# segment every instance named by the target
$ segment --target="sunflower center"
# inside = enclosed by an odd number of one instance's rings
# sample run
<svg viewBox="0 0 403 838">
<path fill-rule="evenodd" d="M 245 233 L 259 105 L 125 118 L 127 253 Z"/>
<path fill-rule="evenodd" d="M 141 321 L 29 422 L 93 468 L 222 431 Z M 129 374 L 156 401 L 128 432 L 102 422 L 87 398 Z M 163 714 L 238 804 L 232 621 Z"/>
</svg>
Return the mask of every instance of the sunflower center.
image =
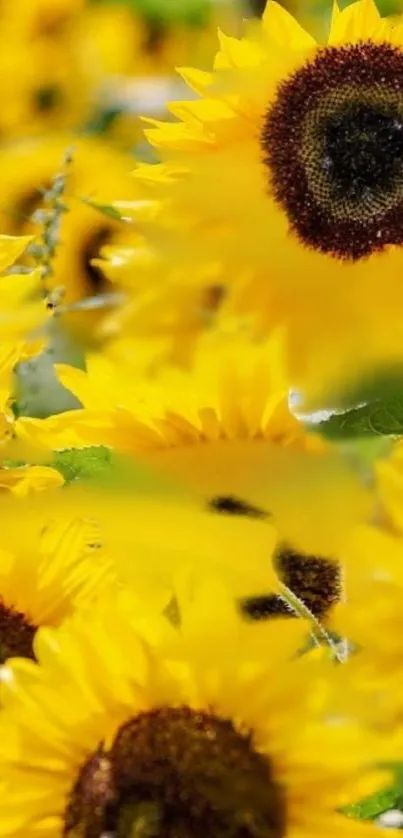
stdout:
<svg viewBox="0 0 403 838">
<path fill-rule="evenodd" d="M 43 114 L 52 112 L 54 110 L 60 105 L 63 99 L 62 91 L 60 89 L 57 85 L 48 84 L 40 87 L 34 93 L 35 105 L 38 111 Z"/>
<path fill-rule="evenodd" d="M 348 108 L 345 113 L 337 114 L 327 120 L 324 129 L 323 165 L 327 170 L 337 192 L 348 200 L 361 201 L 377 191 L 390 190 L 401 173 L 403 154 L 403 120 L 371 107 L 357 103 Z"/>
<path fill-rule="evenodd" d="M 319 557 L 311 556 L 295 550 L 284 544 L 277 552 L 275 559 L 275 567 L 282 582 L 298 597 L 314 616 L 320 619 L 325 619 L 331 607 L 340 599 L 340 568 L 335 560 Z M 268 594 L 244 599 L 241 603 L 241 610 L 244 615 L 253 620 L 260 620 L 276 617 L 295 617 L 295 613 L 281 596 L 274 594 Z"/>
<path fill-rule="evenodd" d="M 290 226 L 304 244 L 340 259 L 357 260 L 391 245 L 403 245 L 403 52 L 387 44 L 361 43 L 352 46 L 332 47 L 321 50 L 313 61 L 306 64 L 279 87 L 275 101 L 265 117 L 261 140 L 264 161 L 269 170 L 269 189 L 286 212 Z"/>
<path fill-rule="evenodd" d="M 83 261 L 84 271 L 87 281 L 90 295 L 93 296 L 103 293 L 109 288 L 109 284 L 103 273 L 101 268 L 93 264 L 93 260 L 99 257 L 101 249 L 110 242 L 111 234 L 111 230 L 109 226 L 104 226 L 93 232 L 91 236 L 86 243 L 83 249 Z"/>
<path fill-rule="evenodd" d="M 12 215 L 12 226 L 11 233 L 15 234 L 19 234 L 23 232 L 35 232 L 35 225 L 32 223 L 31 218 L 36 210 L 40 208 L 43 202 L 43 196 L 51 187 L 51 181 L 41 184 L 18 196 L 14 204 Z"/>
<path fill-rule="evenodd" d="M 158 709 L 140 714 L 120 728 L 109 753 L 99 752 L 88 761 L 74 787 L 66 813 L 64 835 L 73 838 L 100 838 L 105 833 L 121 838 L 130 838 L 136 835 L 152 838 L 205 838 L 209 835 L 226 838 L 281 838 L 285 830 L 285 806 L 281 791 L 273 780 L 270 763 L 254 750 L 250 735 L 241 735 L 231 723 L 206 712 L 198 712 L 186 707 Z"/>
<path fill-rule="evenodd" d="M 33 648 L 33 642 L 36 631 L 36 627 L 31 623 L 23 613 L 5 605 L 3 601 L 0 601 L 0 664 L 4 664 L 9 657 L 22 657 L 35 659 Z"/>
</svg>

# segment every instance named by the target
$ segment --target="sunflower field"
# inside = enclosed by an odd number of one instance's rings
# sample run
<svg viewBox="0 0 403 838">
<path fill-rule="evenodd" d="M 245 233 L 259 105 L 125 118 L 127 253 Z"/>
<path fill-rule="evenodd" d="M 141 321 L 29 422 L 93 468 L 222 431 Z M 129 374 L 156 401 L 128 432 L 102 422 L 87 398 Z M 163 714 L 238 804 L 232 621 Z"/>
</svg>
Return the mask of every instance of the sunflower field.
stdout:
<svg viewBox="0 0 403 838">
<path fill-rule="evenodd" d="M 374 838 L 403 829 L 403 0 L 0 0 L 0 838 Z"/>
</svg>

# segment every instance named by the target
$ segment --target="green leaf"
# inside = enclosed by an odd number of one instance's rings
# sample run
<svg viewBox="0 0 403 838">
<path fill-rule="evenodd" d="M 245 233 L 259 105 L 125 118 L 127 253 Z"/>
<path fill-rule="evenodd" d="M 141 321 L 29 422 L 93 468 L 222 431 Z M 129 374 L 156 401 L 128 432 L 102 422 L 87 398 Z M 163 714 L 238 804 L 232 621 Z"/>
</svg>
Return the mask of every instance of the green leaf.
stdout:
<svg viewBox="0 0 403 838">
<path fill-rule="evenodd" d="M 379 399 L 367 404 L 334 415 L 322 422 L 310 425 L 311 430 L 317 431 L 327 438 L 337 440 L 349 438 L 356 438 L 380 436 L 403 436 L 403 394 L 392 397 L 386 400 Z"/>
<path fill-rule="evenodd" d="M 180 494 L 183 489 L 170 480 L 165 478 L 146 467 L 143 463 L 135 461 L 130 457 L 122 457 L 104 446 L 96 446 L 92 447 L 72 449 L 55 452 L 52 464 L 63 476 L 67 483 L 71 483 L 75 481 L 83 481 L 95 483 L 100 487 L 108 490 L 115 489 L 121 489 L 144 494 L 149 493 Z"/>
<path fill-rule="evenodd" d="M 100 110 L 93 114 L 83 129 L 82 128 L 84 134 L 95 135 L 99 136 L 107 133 L 111 129 L 122 114 L 122 109 L 119 107 L 108 107 Z"/>
<path fill-rule="evenodd" d="M 112 475 L 114 468 L 113 453 L 107 448 L 101 446 L 79 449 L 70 449 L 61 451 L 56 453 L 54 458 L 53 465 L 63 476 L 67 483 L 82 479 L 94 479 L 98 480 Z"/>
<path fill-rule="evenodd" d="M 211 0 L 93 0 L 93 2 L 113 2 L 119 5 L 123 2 L 137 14 L 142 15 L 150 24 L 173 25 L 184 24 L 190 26 L 204 26 L 211 9 Z"/>
<path fill-rule="evenodd" d="M 81 202 L 89 206 L 104 215 L 113 220 L 122 222 L 127 223 L 123 216 L 121 214 L 114 206 L 105 204 L 101 204 L 89 198 L 81 197 Z"/>
<path fill-rule="evenodd" d="M 378 8 L 381 15 L 386 16 L 397 14 L 401 12 L 401 4 L 400 0 L 376 0 L 376 4 Z M 352 4 L 355 0 L 343 0 L 340 4 L 342 9 Z"/>
<path fill-rule="evenodd" d="M 401 791 L 396 787 L 392 787 L 378 792 L 365 800 L 347 807 L 343 810 L 344 814 L 354 819 L 367 820 L 373 820 L 386 811 L 393 808 L 398 807 L 401 801 Z"/>
</svg>

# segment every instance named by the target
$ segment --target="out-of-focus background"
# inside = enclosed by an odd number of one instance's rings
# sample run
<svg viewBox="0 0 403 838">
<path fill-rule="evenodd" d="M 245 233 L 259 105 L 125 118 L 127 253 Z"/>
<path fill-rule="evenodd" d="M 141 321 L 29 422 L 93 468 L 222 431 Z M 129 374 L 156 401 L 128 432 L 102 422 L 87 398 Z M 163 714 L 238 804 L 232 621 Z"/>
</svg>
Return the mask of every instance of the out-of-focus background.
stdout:
<svg viewBox="0 0 403 838">
<path fill-rule="evenodd" d="M 134 197 L 134 186 L 129 174 L 136 158 L 152 160 L 152 152 L 144 141 L 142 115 L 152 118 L 167 118 L 167 102 L 191 95 L 174 68 L 186 66 L 210 69 L 216 51 L 218 26 L 229 34 L 240 34 L 244 18 L 262 15 L 266 0 L 0 0 L 0 232 L 11 234 L 35 233 L 38 237 L 25 268 L 51 254 L 51 269 L 47 278 L 48 289 L 68 312 L 64 318 L 53 321 L 50 345 L 40 357 L 20 367 L 21 412 L 40 416 L 71 406 L 71 398 L 56 381 L 51 368 L 55 359 L 81 364 L 88 333 L 88 311 L 79 313 L 84 300 L 108 297 L 112 287 L 97 263 L 106 246 L 125 247 L 125 231 L 108 212 L 99 211 L 115 199 L 128 200 Z M 320 40 L 325 40 L 333 0 L 282 0 L 284 5 Z M 380 11 L 387 16 L 398 13 L 403 0 L 379 0 Z M 54 213 L 60 181 L 63 181 L 63 213 Z M 98 316 L 95 305 L 94 322 Z"/>
<path fill-rule="evenodd" d="M 141 135 L 141 125 L 136 121 L 139 114 L 162 115 L 167 99 L 181 94 L 181 84 L 175 73 L 175 67 L 190 65 L 205 68 L 210 66 L 216 50 L 218 26 L 231 34 L 239 34 L 242 18 L 262 15 L 267 0 L 34 0 L 0 0 L 0 27 L 1 45 L 0 58 L 2 105 L 0 116 L 0 138 L 3 143 L 22 138 L 43 136 L 54 131 L 78 131 L 82 134 L 105 137 L 127 150 L 135 147 Z M 282 4 L 320 38 L 325 33 L 333 0 L 281 0 Z M 377 0 L 383 15 L 397 14 L 402 6 L 402 0 Z M 340 0 L 343 7 L 351 0 Z"/>
</svg>

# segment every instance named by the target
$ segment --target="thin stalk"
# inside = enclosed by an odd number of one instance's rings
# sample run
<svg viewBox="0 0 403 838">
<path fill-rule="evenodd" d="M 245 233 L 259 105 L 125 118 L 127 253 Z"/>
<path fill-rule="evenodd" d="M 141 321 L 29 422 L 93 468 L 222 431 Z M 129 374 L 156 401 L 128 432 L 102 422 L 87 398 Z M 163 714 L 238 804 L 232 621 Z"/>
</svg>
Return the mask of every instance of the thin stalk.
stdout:
<svg viewBox="0 0 403 838">
<path fill-rule="evenodd" d="M 309 622 L 313 639 L 316 645 L 320 645 L 324 644 L 329 647 L 335 659 L 341 663 L 345 661 L 345 656 L 341 652 L 338 645 L 333 640 L 324 627 L 304 603 L 289 587 L 282 583 L 280 585 L 280 594 L 288 604 L 293 611 L 301 618 Z"/>
</svg>

